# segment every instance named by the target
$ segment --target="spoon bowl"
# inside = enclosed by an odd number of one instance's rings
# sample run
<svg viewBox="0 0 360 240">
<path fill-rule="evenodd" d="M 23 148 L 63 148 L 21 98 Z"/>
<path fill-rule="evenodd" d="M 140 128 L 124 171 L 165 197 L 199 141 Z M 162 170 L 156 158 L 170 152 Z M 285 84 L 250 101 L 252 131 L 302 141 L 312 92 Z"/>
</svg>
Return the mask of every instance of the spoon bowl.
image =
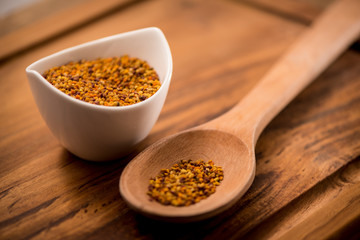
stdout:
<svg viewBox="0 0 360 240">
<path fill-rule="evenodd" d="M 131 161 L 123 173 L 123 180 L 120 184 L 121 193 L 126 196 L 126 200 L 134 209 L 154 218 L 161 216 L 161 218 L 172 218 L 173 221 L 187 221 L 189 217 L 194 220 L 203 218 L 203 214 L 207 217 L 212 216 L 224 210 L 231 205 L 222 200 L 227 197 L 230 201 L 236 201 L 248 188 L 252 183 L 255 173 L 255 160 L 253 151 L 246 146 L 238 137 L 228 133 L 216 130 L 198 128 L 171 136 L 160 141 L 151 146 L 137 156 L 135 161 Z M 183 208 L 162 205 L 154 201 L 149 201 L 149 197 L 145 194 L 147 190 L 150 178 L 157 175 L 161 168 L 169 168 L 182 159 L 212 159 L 217 166 L 222 166 L 225 176 L 219 187 L 217 187 L 216 193 L 196 204 Z"/>
<path fill-rule="evenodd" d="M 354 41 L 359 37 L 360 29 L 360 0 L 340 0 L 333 3 L 293 45 L 249 93 L 227 113 L 205 124 L 164 139 L 151 146 L 132 160 L 124 170 L 120 179 L 120 192 L 123 198 L 132 208 L 145 215 L 155 218 L 171 221 L 195 221 L 210 217 L 228 208 L 233 204 L 246 192 L 254 178 L 255 166 L 255 147 L 258 137 L 266 126 L 289 102 L 325 69 Z M 214 194 L 194 205 L 183 207 L 164 206 L 159 203 L 149 200 L 146 194 L 149 179 L 157 175 L 161 168 L 168 168 L 180 160 L 189 159 L 196 160 L 201 157 L 206 161 L 212 159 L 215 165 L 222 166 L 224 171 L 224 179 Z"/>
</svg>

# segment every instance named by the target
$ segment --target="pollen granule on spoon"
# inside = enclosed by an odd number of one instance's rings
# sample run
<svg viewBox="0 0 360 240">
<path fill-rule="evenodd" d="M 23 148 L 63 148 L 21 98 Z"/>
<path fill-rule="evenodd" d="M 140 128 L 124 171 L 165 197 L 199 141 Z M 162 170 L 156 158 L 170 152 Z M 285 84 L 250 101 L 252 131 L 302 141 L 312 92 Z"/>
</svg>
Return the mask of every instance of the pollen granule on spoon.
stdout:
<svg viewBox="0 0 360 240">
<path fill-rule="evenodd" d="M 188 206 L 196 203 L 208 197 L 215 192 L 217 186 L 219 186 L 224 177 L 223 167 L 215 166 L 212 160 L 206 162 L 201 159 L 195 161 L 189 160 L 182 160 L 178 163 L 174 164 L 170 169 L 161 169 L 160 173 L 157 176 L 150 179 L 147 194 L 150 198 L 150 200 L 154 200 L 164 205 L 183 206 Z"/>
</svg>

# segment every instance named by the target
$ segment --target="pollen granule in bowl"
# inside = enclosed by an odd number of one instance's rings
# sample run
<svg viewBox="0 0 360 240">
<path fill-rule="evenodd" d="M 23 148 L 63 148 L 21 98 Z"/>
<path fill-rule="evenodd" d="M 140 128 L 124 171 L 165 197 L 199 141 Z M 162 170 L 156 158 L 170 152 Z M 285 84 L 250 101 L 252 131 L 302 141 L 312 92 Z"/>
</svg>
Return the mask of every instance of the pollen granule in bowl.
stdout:
<svg viewBox="0 0 360 240">
<path fill-rule="evenodd" d="M 164 205 L 183 206 L 188 206 L 197 203 L 202 200 L 205 199 L 215 192 L 217 186 L 219 186 L 224 177 L 224 175 L 222 167 L 214 165 L 212 159 L 207 162 L 201 159 L 195 161 L 189 160 L 182 160 L 174 165 L 169 169 L 162 169 L 158 175 L 150 179 L 149 182 L 147 194 L 150 198 L 150 200 L 154 200 Z"/>
<path fill-rule="evenodd" d="M 120 57 L 104 58 L 99 58 L 95 60 L 82 60 L 51 68 L 42 75 L 47 81 L 66 94 L 72 97 L 92 104 L 108 106 L 124 106 L 134 104 L 145 100 L 152 96 L 159 89 L 161 84 L 158 76 L 156 72 L 147 62 L 140 59 L 125 55 Z"/>
</svg>

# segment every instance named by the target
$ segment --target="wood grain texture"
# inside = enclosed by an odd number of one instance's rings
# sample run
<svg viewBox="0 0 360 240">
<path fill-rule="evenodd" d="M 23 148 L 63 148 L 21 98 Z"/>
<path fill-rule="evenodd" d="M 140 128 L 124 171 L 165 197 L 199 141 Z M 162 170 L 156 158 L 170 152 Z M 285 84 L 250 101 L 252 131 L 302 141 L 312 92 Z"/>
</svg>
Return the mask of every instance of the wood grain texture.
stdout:
<svg viewBox="0 0 360 240">
<path fill-rule="evenodd" d="M 350 238 L 356 236 L 359 216 L 355 210 L 359 208 L 358 199 L 360 195 L 357 180 L 360 174 L 357 162 L 360 154 L 360 58 L 359 53 L 353 50 L 348 51 L 273 120 L 260 137 L 256 148 L 257 170 L 254 184 L 246 195 L 227 212 L 207 221 L 179 226 L 150 220 L 136 214 L 128 208 L 119 195 L 118 184 L 120 173 L 131 158 L 151 143 L 160 138 L 207 121 L 227 111 L 250 90 L 307 25 L 236 1 L 159 1 L 139 3 L 60 36 L 1 64 L 0 95 L 0 211 L 0 239 L 157 239 L 171 236 L 178 239 L 238 239 L 242 237 L 275 238 L 292 236 L 341 239 L 342 235 Z M 45 125 L 36 109 L 27 83 L 24 68 L 35 60 L 67 47 L 105 36 L 146 26 L 158 26 L 163 30 L 170 44 L 174 61 L 174 73 L 167 100 L 159 119 L 148 138 L 128 157 L 114 162 L 99 164 L 82 161 L 70 154 L 60 146 Z M 345 199 L 349 210 L 340 206 L 340 199 Z M 327 215 L 322 214 L 335 206 L 336 210 Z"/>
<path fill-rule="evenodd" d="M 359 214 L 359 196 L 360 180 L 358 172 L 360 167 L 360 159 L 356 158 L 350 163 L 319 183 L 307 192 L 301 197 L 291 202 L 277 213 L 272 216 L 247 234 L 244 239 L 287 239 L 291 238 L 302 239 L 328 239 L 332 238 L 353 239 L 358 239 L 360 235 L 358 228 L 360 221 Z M 349 235 L 352 230 L 355 234 Z"/>
<path fill-rule="evenodd" d="M 135 2 L 131 0 L 109 0 L 105 1 L 93 0 L 89 0 L 73 4 L 71 8 L 64 7 L 58 11 L 54 11 L 54 14 L 46 15 L 41 19 L 33 22 L 32 24 L 16 30 L 12 31 L 0 38 L 0 45 L 3 46 L 0 50 L 0 60 L 4 61 L 8 58 L 10 58 L 14 55 L 33 47 L 40 45 L 47 41 L 60 36 L 68 31 L 74 30 L 84 24 L 87 24 L 112 12 L 128 6 Z M 57 7 L 54 3 L 51 7 Z M 18 17 L 22 17 L 21 13 Z"/>
</svg>

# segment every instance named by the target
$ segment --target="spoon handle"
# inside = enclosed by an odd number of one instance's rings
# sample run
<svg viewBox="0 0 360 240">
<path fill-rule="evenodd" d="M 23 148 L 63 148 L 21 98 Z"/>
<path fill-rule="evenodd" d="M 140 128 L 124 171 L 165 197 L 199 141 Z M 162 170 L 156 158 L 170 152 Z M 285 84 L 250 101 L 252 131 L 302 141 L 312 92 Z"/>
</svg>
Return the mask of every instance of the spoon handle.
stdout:
<svg viewBox="0 0 360 240">
<path fill-rule="evenodd" d="M 312 26 L 301 35 L 290 48 L 260 81 L 255 88 L 227 113 L 204 126 L 223 130 L 248 139 L 254 145 L 261 132 L 270 121 L 301 91 L 325 69 L 359 36 L 360 30 L 360 0 L 340 0 L 335 2 L 314 22 Z"/>
</svg>

